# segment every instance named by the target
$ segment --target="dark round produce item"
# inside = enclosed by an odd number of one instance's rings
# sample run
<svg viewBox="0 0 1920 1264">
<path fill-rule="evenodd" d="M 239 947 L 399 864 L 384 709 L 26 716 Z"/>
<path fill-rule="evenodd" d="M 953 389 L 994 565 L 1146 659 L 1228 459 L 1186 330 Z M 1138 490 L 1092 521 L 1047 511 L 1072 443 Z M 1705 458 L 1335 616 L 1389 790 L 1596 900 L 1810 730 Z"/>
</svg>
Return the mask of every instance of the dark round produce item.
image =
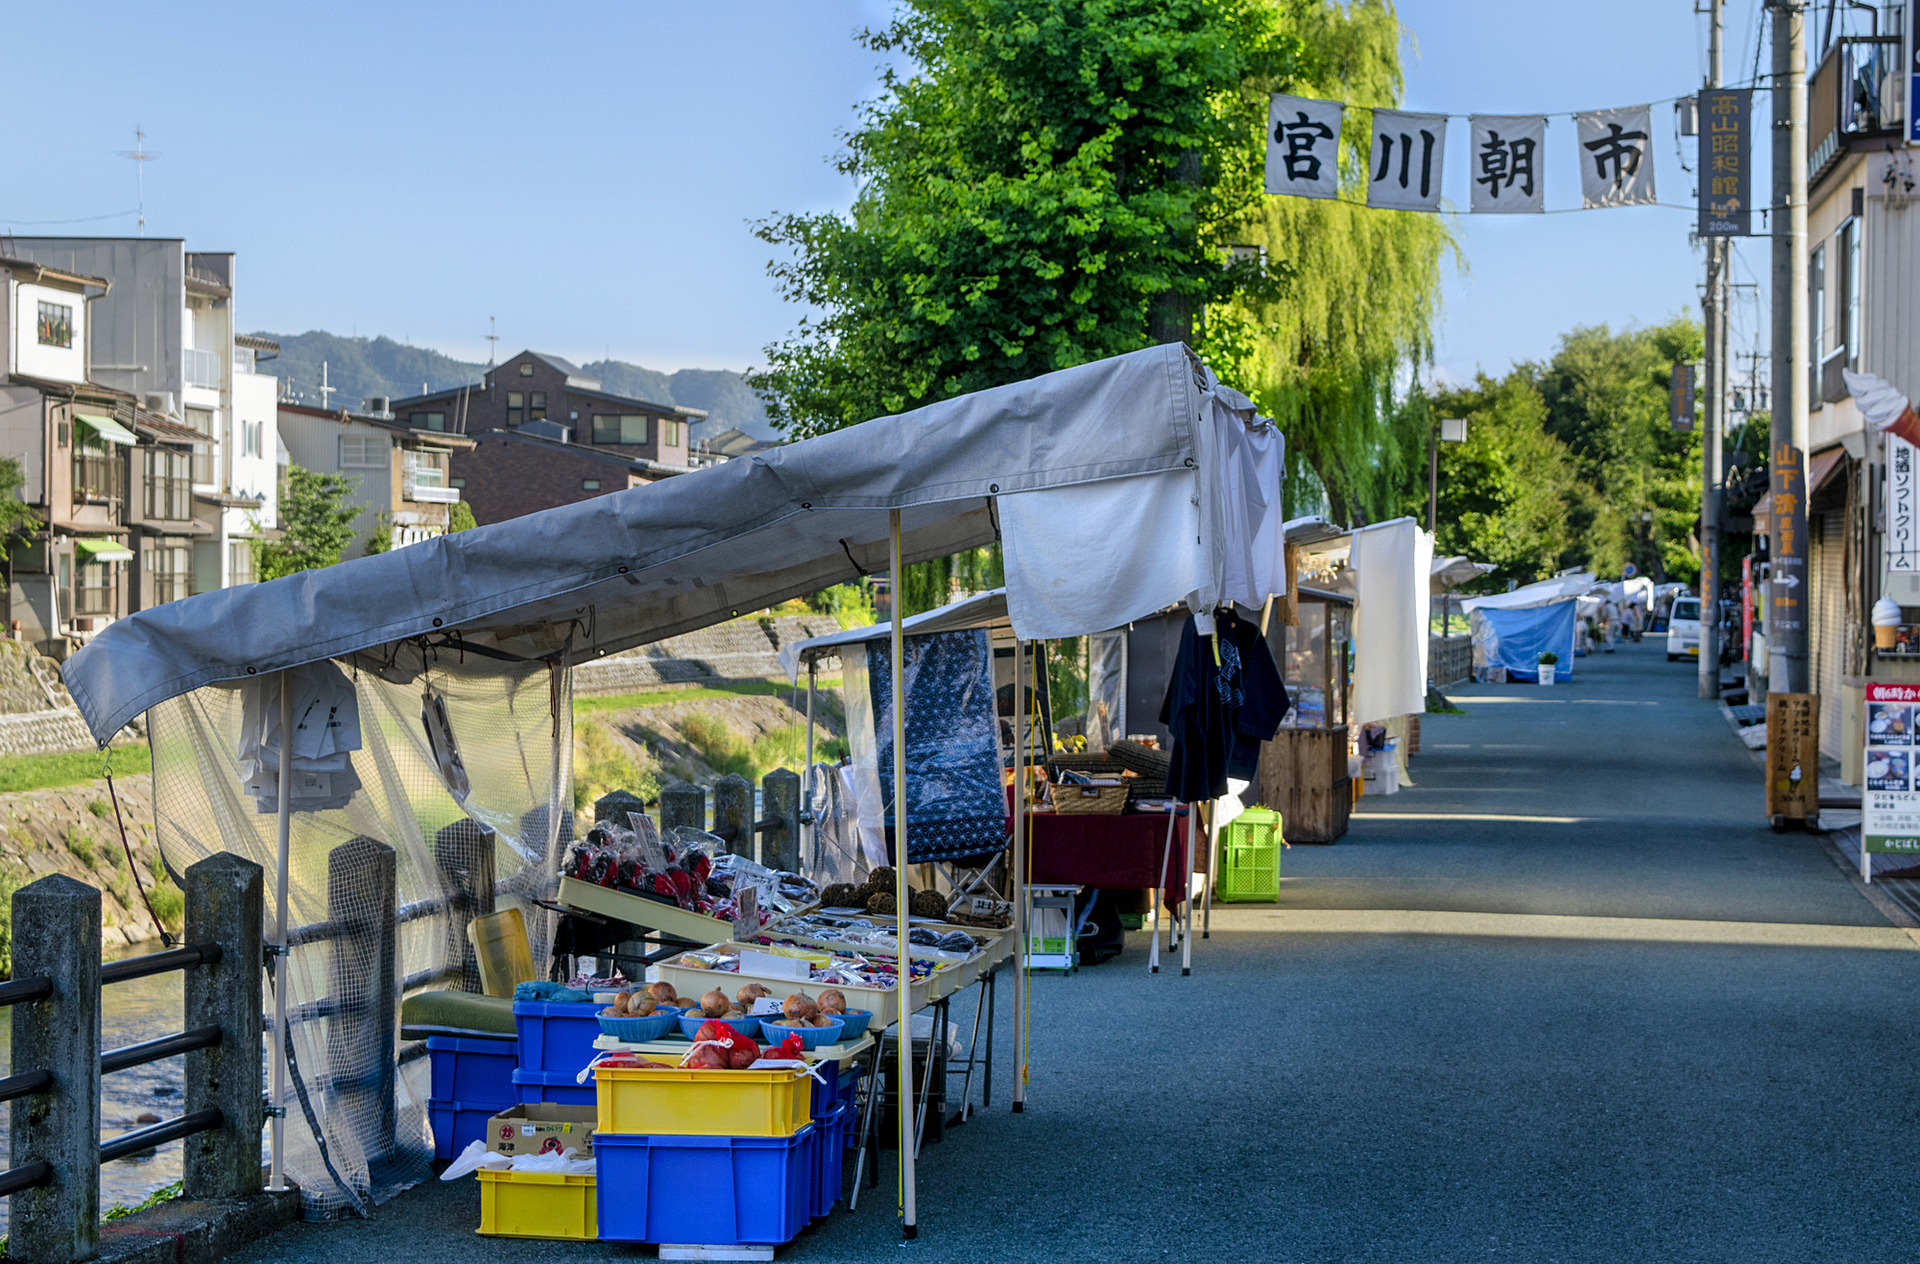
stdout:
<svg viewBox="0 0 1920 1264">
<path fill-rule="evenodd" d="M 934 891 L 917 891 L 912 894 L 909 904 L 910 912 L 915 916 L 933 919 L 945 918 L 946 910 L 946 901 Z"/>
<path fill-rule="evenodd" d="M 822 894 L 822 903 L 825 908 L 846 908 L 863 907 L 865 902 L 860 895 L 861 889 L 846 883 L 838 883 L 827 886 Z"/>
<path fill-rule="evenodd" d="M 871 895 L 866 904 L 867 912 L 884 915 L 895 915 L 897 906 L 894 893 L 887 891 L 879 891 Z"/>
</svg>

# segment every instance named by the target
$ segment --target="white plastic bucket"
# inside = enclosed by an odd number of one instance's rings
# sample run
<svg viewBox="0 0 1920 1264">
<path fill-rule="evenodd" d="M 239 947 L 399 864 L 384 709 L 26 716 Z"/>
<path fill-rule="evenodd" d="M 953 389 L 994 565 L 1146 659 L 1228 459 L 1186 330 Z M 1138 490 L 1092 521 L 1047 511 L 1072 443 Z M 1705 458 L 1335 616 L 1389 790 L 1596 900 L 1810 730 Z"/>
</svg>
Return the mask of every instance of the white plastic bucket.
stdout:
<svg viewBox="0 0 1920 1264">
<path fill-rule="evenodd" d="M 1554 684 L 1557 673 L 1557 664 L 1543 664 L 1538 664 L 1538 684 L 1549 687 Z"/>
</svg>

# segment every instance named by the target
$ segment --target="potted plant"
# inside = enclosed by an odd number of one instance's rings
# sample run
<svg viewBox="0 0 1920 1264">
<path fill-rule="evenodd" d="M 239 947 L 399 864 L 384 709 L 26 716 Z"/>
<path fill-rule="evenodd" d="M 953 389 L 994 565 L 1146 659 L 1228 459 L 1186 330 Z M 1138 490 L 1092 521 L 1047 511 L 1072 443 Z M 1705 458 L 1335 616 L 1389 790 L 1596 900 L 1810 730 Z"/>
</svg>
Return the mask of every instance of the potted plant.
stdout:
<svg viewBox="0 0 1920 1264">
<path fill-rule="evenodd" d="M 1557 653 L 1550 651 L 1539 654 L 1538 659 L 1538 683 L 1543 686 L 1550 686 L 1554 683 L 1557 672 L 1557 664 L 1559 660 Z"/>
</svg>

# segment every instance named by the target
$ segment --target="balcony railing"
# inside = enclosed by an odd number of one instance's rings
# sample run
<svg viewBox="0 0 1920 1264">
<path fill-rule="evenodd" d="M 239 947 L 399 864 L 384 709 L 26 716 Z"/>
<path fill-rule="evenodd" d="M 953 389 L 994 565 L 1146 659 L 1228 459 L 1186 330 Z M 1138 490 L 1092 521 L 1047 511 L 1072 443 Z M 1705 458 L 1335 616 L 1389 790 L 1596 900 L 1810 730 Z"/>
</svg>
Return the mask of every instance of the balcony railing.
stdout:
<svg viewBox="0 0 1920 1264">
<path fill-rule="evenodd" d="M 222 385 L 221 376 L 222 363 L 220 355 L 216 352 L 186 347 L 183 358 L 183 372 L 186 385 L 190 386 L 217 389 Z"/>
<path fill-rule="evenodd" d="M 451 504 L 459 502 L 461 498 L 459 489 L 455 488 L 410 482 L 404 487 L 404 498 L 418 503 Z"/>
<path fill-rule="evenodd" d="M 233 369 L 236 374 L 245 373 L 251 374 L 255 372 L 255 353 L 252 349 L 236 346 L 233 351 Z"/>
</svg>

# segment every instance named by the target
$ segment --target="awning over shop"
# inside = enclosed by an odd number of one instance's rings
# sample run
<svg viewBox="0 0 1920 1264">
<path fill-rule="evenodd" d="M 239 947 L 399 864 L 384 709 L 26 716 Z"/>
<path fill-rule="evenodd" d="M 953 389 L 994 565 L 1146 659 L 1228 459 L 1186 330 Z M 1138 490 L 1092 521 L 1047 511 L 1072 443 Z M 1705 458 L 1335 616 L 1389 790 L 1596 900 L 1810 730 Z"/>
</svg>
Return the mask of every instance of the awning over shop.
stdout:
<svg viewBox="0 0 1920 1264">
<path fill-rule="evenodd" d="M 75 540 L 76 547 L 88 556 L 88 560 L 97 561 L 131 561 L 135 554 L 125 545 L 118 540 L 98 538 L 80 538 Z"/>
<path fill-rule="evenodd" d="M 135 434 L 111 418 L 102 415 L 81 413 L 75 414 L 76 420 L 93 429 L 100 439 L 106 442 L 129 446 L 137 445 L 137 439 Z"/>
</svg>

